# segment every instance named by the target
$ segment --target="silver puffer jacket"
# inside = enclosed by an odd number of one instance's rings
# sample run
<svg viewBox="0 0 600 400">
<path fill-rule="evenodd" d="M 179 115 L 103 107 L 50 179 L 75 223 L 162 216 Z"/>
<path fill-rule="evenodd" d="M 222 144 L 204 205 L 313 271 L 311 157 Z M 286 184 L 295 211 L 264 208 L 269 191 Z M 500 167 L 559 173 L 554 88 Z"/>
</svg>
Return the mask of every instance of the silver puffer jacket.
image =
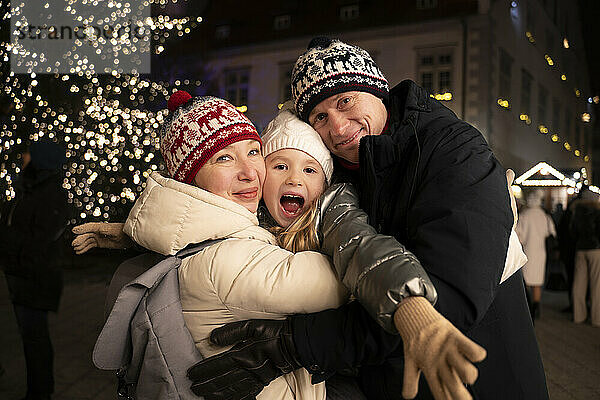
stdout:
<svg viewBox="0 0 600 400">
<path fill-rule="evenodd" d="M 427 274 L 416 257 L 393 237 L 380 234 L 369 224 L 367 214 L 358 207 L 359 199 L 357 191 L 350 183 L 332 185 L 320 198 L 320 214 L 317 221 L 321 238 L 321 252 L 331 257 L 338 277 L 376 321 L 388 332 L 397 333 L 393 320 L 393 314 L 402 300 L 409 296 L 425 296 L 433 305 L 437 299 L 437 293 Z"/>
</svg>

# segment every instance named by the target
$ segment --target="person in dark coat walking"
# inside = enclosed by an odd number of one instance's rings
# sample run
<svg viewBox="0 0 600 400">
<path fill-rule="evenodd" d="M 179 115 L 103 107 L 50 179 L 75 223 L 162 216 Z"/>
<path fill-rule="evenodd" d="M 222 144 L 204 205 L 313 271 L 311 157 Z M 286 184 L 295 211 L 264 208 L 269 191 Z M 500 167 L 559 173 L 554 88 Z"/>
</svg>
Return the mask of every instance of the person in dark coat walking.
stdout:
<svg viewBox="0 0 600 400">
<path fill-rule="evenodd" d="M 574 276 L 572 291 L 573 303 L 573 320 L 577 323 L 582 323 L 587 319 L 588 311 L 586 296 L 589 286 L 590 314 L 591 325 L 600 327 L 600 207 L 599 196 L 587 188 L 583 188 L 579 199 L 573 202 L 571 227 L 572 233 L 576 240 L 576 250 Z"/>
<path fill-rule="evenodd" d="M 542 363 L 526 301 L 521 270 L 501 280 L 514 221 L 503 167 L 498 162 L 482 135 L 412 81 L 403 81 L 388 92 L 387 82 L 365 50 L 325 38 L 312 40 L 307 52 L 299 57 L 292 74 L 292 91 L 298 114 L 315 128 L 337 160 L 335 170 L 339 179 L 354 182 L 360 189 L 360 206 L 368 213 L 370 223 L 381 233 L 392 235 L 415 254 L 429 275 L 438 292 L 437 310 L 465 334 L 487 350 L 487 358 L 478 365 L 480 375 L 466 396 L 447 390 L 440 398 L 513 399 L 548 399 Z M 231 350 L 197 364 L 189 372 L 194 387 L 208 399 L 239 399 L 252 392 L 257 382 L 268 383 L 271 370 L 289 366 L 284 360 L 293 359 L 313 373 L 314 383 L 327 379 L 335 373 L 358 374 L 361 388 L 369 399 L 395 399 L 416 397 L 417 389 L 402 391 L 403 380 L 415 372 L 404 366 L 403 345 L 398 336 L 383 331 L 360 305 L 354 302 L 335 310 L 289 317 L 287 321 L 254 321 L 223 327 L 212 332 L 211 340 L 221 346 L 241 341 Z M 433 398 L 422 379 L 418 392 L 419 398 Z M 291 335 L 295 349 L 282 348 L 282 335 Z"/>
<path fill-rule="evenodd" d="M 0 232 L 0 260 L 6 279 L 23 343 L 27 372 L 27 400 L 50 399 L 54 389 L 53 366 L 53 350 L 48 327 L 48 311 L 57 311 L 62 291 L 62 275 L 57 263 L 57 253 L 59 249 L 59 241 L 67 225 L 69 216 L 66 192 L 62 188 L 63 179 L 62 166 L 65 161 L 65 151 L 57 144 L 45 139 L 33 143 L 27 152 L 23 154 L 23 169 L 21 175 L 16 182 L 16 197 L 5 205 L 1 218 L 2 228 Z"/>
<path fill-rule="evenodd" d="M 573 313 L 573 304 L 572 291 L 574 279 L 575 260 L 576 248 L 576 238 L 572 229 L 573 204 L 577 202 L 581 197 L 584 191 L 581 189 L 576 198 L 569 201 L 566 210 L 562 215 L 558 225 L 557 226 L 557 236 L 559 247 L 561 261 L 564 262 L 567 279 L 567 285 L 569 305 L 561 311 Z"/>
</svg>

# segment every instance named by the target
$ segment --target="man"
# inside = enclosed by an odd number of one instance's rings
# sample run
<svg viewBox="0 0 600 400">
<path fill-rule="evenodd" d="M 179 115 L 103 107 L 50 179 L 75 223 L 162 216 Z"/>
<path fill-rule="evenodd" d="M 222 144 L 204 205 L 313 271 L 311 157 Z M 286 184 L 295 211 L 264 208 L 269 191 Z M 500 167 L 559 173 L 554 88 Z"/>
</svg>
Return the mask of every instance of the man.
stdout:
<svg viewBox="0 0 600 400">
<path fill-rule="evenodd" d="M 406 80 L 388 92 L 387 82 L 372 58 L 362 49 L 329 38 L 315 38 L 309 45 L 308 51 L 299 57 L 292 74 L 292 92 L 298 115 L 313 126 L 336 158 L 338 179 L 354 182 L 360 190 L 360 203 L 378 232 L 393 236 L 415 254 L 429 275 L 438 293 L 437 310 L 465 334 L 487 350 L 487 358 L 479 364 L 479 377 L 467 393 L 444 385 L 441 393 L 437 388 L 446 373 L 462 375 L 464 371 L 443 371 L 440 376 L 426 376 L 435 398 L 548 399 L 543 369 L 525 298 L 521 272 L 516 272 L 500 285 L 513 223 L 504 171 L 480 133 L 431 97 L 413 82 Z M 244 341 L 229 352 L 204 361 L 189 371 L 197 392 L 217 398 L 243 398 L 242 392 L 253 393 L 243 382 L 256 382 L 249 371 L 260 370 L 269 362 L 279 368 L 304 366 L 313 373 L 313 381 L 322 381 L 337 372 L 359 372 L 360 386 L 369 399 L 386 399 L 411 398 L 417 394 L 416 387 L 401 387 L 415 375 L 414 366 L 403 359 L 407 344 L 379 329 L 363 308 L 352 303 L 337 310 L 328 310 L 317 314 L 293 316 L 286 321 L 252 321 L 215 330 L 210 339 L 221 345 Z M 419 398 L 432 397 L 426 385 L 420 385 Z M 404 321 L 395 318 L 395 326 L 402 335 Z M 401 301 L 396 314 L 400 311 L 409 298 Z M 258 377 L 268 383 L 267 374 Z M 427 368 L 427 359 L 419 368 Z"/>
</svg>

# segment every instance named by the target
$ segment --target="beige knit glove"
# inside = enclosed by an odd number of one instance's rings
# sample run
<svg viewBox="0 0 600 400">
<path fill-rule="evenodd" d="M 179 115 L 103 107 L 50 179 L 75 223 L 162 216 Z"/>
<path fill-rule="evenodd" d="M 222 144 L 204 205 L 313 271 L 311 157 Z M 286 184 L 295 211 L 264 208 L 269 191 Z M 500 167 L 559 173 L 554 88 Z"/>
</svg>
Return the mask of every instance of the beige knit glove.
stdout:
<svg viewBox="0 0 600 400">
<path fill-rule="evenodd" d="M 436 400 L 453 399 L 466 400 L 472 398 L 464 384 L 473 384 L 477 379 L 478 371 L 472 363 L 482 361 L 486 356 L 486 350 L 469 339 L 437 311 L 433 307 L 428 300 L 420 296 L 411 296 L 401 302 L 394 315 L 394 322 L 403 340 L 405 361 L 402 397 L 411 399 L 417 396 L 420 373 L 423 372 L 433 395 Z"/>
<path fill-rule="evenodd" d="M 86 223 L 75 227 L 71 230 L 77 235 L 71 243 L 76 254 L 82 254 L 95 247 L 115 249 L 126 249 L 132 247 L 135 243 L 123 231 L 124 223 Z"/>
</svg>

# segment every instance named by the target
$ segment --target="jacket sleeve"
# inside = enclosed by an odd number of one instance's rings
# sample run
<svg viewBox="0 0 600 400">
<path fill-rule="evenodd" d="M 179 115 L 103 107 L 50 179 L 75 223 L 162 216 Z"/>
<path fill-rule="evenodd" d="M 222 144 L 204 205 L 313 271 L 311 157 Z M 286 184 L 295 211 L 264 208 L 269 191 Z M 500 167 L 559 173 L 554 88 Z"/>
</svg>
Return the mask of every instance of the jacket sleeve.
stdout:
<svg viewBox="0 0 600 400">
<path fill-rule="evenodd" d="M 208 272 L 216 293 L 225 306 L 241 318 L 274 318 L 297 313 L 310 313 L 338 307 L 348 301 L 348 291 L 338 280 L 327 257 L 317 252 L 307 251 L 294 254 L 277 246 L 250 239 L 232 239 L 211 247 L 206 251 L 213 251 L 211 267 Z"/>
<path fill-rule="evenodd" d="M 390 333 L 397 333 L 393 320 L 393 314 L 402 300 L 409 296 L 425 296 L 432 304 L 436 302 L 437 292 L 417 258 L 393 237 L 380 234 L 369 224 L 366 213 L 358 207 L 358 195 L 352 184 L 338 184 L 329 188 L 321 198 L 321 211 L 320 232 L 322 236 L 321 251 L 331 257 L 337 274 L 344 284 L 379 324 Z"/>
<path fill-rule="evenodd" d="M 380 365 L 391 356 L 397 357 L 402 354 L 402 343 L 400 335 L 387 333 L 356 300 L 337 309 L 325 310 L 318 313 L 293 315 L 290 319 L 292 328 L 292 335 L 301 364 L 312 374 L 312 383 L 316 384 L 326 379 L 335 373 L 353 374 L 360 366 Z"/>
<path fill-rule="evenodd" d="M 407 217 L 411 248 L 429 275 L 438 293 L 436 308 L 458 328 L 465 332 L 481 321 L 493 301 L 498 288 L 505 263 L 513 219 L 504 169 L 497 160 L 481 134 L 465 122 L 458 121 L 435 135 L 431 134 L 424 140 L 423 149 L 433 149 L 423 154 L 416 184 L 416 190 Z"/>
</svg>

